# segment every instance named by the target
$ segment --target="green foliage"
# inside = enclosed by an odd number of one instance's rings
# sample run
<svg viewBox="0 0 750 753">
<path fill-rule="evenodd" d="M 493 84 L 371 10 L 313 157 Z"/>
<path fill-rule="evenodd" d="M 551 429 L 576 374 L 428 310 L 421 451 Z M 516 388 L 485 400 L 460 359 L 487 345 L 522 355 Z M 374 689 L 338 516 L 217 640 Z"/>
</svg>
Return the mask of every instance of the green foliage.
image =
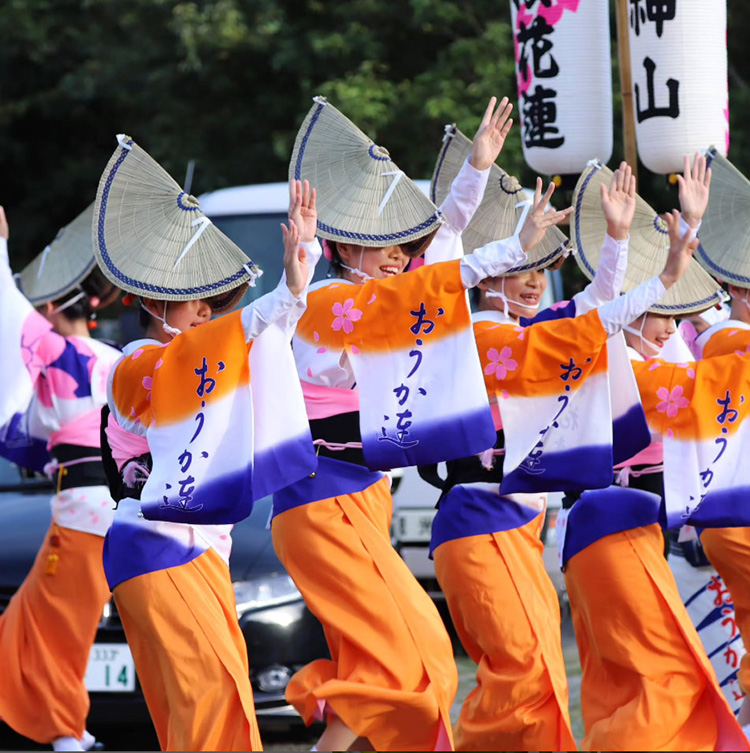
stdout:
<svg viewBox="0 0 750 753">
<path fill-rule="evenodd" d="M 315 94 L 322 94 L 389 150 L 401 168 L 414 177 L 430 177 L 446 123 L 454 122 L 472 136 L 488 99 L 492 94 L 516 98 L 509 0 L 475 0 L 469 4 L 448 0 L 192 0 L 131 0 L 126 4 L 102 0 L 5 0 L 0 6 L 0 203 L 5 204 L 11 225 L 13 262 L 17 269 L 45 246 L 60 227 L 93 201 L 99 176 L 116 145 L 115 133 L 128 132 L 182 183 L 188 159 L 196 159 L 194 194 L 228 185 L 284 180 L 295 133 Z M 750 112 L 748 52 L 742 32 L 750 21 L 750 7 L 739 0 L 729 0 L 729 28 L 732 135 L 732 160 L 750 172 L 748 116 Z M 674 203 L 674 191 L 642 168 L 640 191 L 661 210 Z M 517 127 L 506 144 L 502 164 L 529 185 L 534 176 L 523 161 Z M 621 159 L 621 105 L 616 48 L 613 43 L 616 146 L 612 164 Z"/>
</svg>

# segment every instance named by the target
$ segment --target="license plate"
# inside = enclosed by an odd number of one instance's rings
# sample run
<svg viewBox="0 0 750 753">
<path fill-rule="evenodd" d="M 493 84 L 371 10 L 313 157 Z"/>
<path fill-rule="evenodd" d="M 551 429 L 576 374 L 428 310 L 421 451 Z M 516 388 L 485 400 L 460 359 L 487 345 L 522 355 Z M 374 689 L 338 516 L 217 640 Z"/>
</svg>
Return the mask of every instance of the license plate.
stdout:
<svg viewBox="0 0 750 753">
<path fill-rule="evenodd" d="M 92 645 L 84 681 L 87 690 L 91 692 L 131 692 L 135 690 L 135 667 L 131 652 L 127 643 L 101 643 Z"/>
<path fill-rule="evenodd" d="M 402 510 L 397 512 L 394 522 L 394 538 L 399 542 L 428 543 L 431 537 L 432 523 L 436 513 L 435 509 L 421 510 Z"/>
</svg>

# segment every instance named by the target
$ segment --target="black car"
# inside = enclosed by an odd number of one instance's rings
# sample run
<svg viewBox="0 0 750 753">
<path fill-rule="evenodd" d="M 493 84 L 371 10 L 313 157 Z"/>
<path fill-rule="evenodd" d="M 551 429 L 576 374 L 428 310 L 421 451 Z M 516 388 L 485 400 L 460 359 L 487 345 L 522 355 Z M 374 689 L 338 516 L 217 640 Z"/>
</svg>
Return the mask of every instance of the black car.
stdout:
<svg viewBox="0 0 750 753">
<path fill-rule="evenodd" d="M 271 497 L 258 501 L 251 516 L 234 527 L 230 570 L 235 589 L 239 622 L 247 643 L 251 680 L 259 723 L 301 724 L 301 719 L 285 700 L 284 694 L 287 683 L 294 672 L 308 662 L 329 656 L 321 624 L 306 607 L 301 595 L 275 555 L 268 526 Z M 38 479 L 23 479 L 15 467 L 0 458 L 0 614 L 4 609 L 30 569 L 50 522 L 51 485 Z M 88 728 L 93 732 L 114 725 L 150 724 L 147 708 L 133 669 L 132 659 L 113 600 L 105 608 L 90 657 L 86 681 L 91 700 Z M 4 745 L 3 726 L 0 722 L 0 748 Z"/>
</svg>

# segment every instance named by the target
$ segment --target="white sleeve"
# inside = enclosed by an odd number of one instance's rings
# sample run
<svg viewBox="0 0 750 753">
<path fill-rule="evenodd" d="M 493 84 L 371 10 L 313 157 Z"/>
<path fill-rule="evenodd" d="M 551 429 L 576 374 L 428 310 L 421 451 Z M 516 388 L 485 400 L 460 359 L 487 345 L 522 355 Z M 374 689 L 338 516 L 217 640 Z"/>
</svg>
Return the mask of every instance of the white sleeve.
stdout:
<svg viewBox="0 0 750 753">
<path fill-rule="evenodd" d="M 598 313 L 603 326 L 608 335 L 612 336 L 631 323 L 659 301 L 667 290 L 657 275 L 641 284 L 626 294 L 604 304 L 598 308 Z"/>
<path fill-rule="evenodd" d="M 460 271 L 463 284 L 467 289 L 474 287 L 481 281 L 487 278 L 502 275 L 525 261 L 527 257 L 521 246 L 518 236 L 512 236 L 505 239 L 492 242 L 463 257 L 460 262 Z"/>
<path fill-rule="evenodd" d="M 438 230 L 432 242 L 425 253 L 425 264 L 432 264 L 461 258 L 463 254 L 461 236 L 482 201 L 489 176 L 490 168 L 480 171 L 472 167 L 469 156 L 451 185 L 451 190 L 439 208 L 445 221 Z"/>
<path fill-rule="evenodd" d="M 7 239 L 0 237 L 0 292 L 4 293 L 10 289 L 17 289 L 17 287 L 10 266 Z"/>
<path fill-rule="evenodd" d="M 622 287 L 627 267 L 629 238 L 621 241 L 616 240 L 607 234 L 602 245 L 599 264 L 592 282 L 582 291 L 574 296 L 576 316 L 584 314 L 618 297 Z"/>
<path fill-rule="evenodd" d="M 269 325 L 275 323 L 283 328 L 291 339 L 296 325 L 306 308 L 307 302 L 307 291 L 317 263 L 323 253 L 317 237 L 313 242 L 300 244 L 306 249 L 308 255 L 309 273 L 306 287 L 299 297 L 294 297 L 286 283 L 286 273 L 284 272 L 279 283 L 275 289 L 243 308 L 241 316 L 247 342 L 259 336 Z"/>
</svg>

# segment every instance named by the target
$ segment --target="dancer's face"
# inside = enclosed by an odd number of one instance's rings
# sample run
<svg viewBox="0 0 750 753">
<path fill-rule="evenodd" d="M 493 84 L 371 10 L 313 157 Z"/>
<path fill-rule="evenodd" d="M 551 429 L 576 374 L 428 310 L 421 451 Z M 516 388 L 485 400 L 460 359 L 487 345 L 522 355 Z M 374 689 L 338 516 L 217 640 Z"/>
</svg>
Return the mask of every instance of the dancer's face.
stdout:
<svg viewBox="0 0 750 753">
<path fill-rule="evenodd" d="M 166 321 L 169 326 L 178 329 L 183 333 L 193 328 L 210 321 L 212 314 L 211 306 L 208 300 L 171 301 L 167 302 L 144 298 L 143 302 L 148 311 L 156 317 L 151 331 L 158 333 L 162 332 L 162 325 L 159 319 L 165 316 L 166 309 Z M 168 342 L 172 337 L 165 333 L 164 341 Z"/>
<path fill-rule="evenodd" d="M 630 326 L 633 330 L 640 331 L 644 315 L 646 319 L 641 335 L 648 343 L 642 343 L 641 339 L 636 335 L 626 331 L 625 336 L 627 344 L 639 352 L 646 358 L 658 356 L 660 351 L 664 346 L 671 335 L 676 331 L 674 316 L 651 313 L 647 313 L 635 320 Z M 657 346 L 658 352 L 647 344 L 652 343 Z"/>
<path fill-rule="evenodd" d="M 505 277 L 489 278 L 479 283 L 480 290 L 492 290 L 496 292 L 503 292 L 508 300 L 508 312 L 514 318 L 535 316 L 542 297 L 547 287 L 547 279 L 543 269 L 539 269 Z M 482 308 L 503 311 L 505 306 L 502 298 L 483 296 L 483 303 Z M 519 302 L 525 306 L 516 305 L 515 301 Z"/>
<path fill-rule="evenodd" d="M 409 256 L 404 253 L 401 246 L 392 246 L 381 248 L 364 247 L 358 245 L 338 243 L 337 248 L 341 260 L 346 266 L 359 269 L 366 274 L 375 279 L 383 279 L 394 276 L 403 272 L 410 260 Z M 356 283 L 363 283 L 363 278 L 345 269 L 341 272 L 343 278 Z"/>
</svg>

